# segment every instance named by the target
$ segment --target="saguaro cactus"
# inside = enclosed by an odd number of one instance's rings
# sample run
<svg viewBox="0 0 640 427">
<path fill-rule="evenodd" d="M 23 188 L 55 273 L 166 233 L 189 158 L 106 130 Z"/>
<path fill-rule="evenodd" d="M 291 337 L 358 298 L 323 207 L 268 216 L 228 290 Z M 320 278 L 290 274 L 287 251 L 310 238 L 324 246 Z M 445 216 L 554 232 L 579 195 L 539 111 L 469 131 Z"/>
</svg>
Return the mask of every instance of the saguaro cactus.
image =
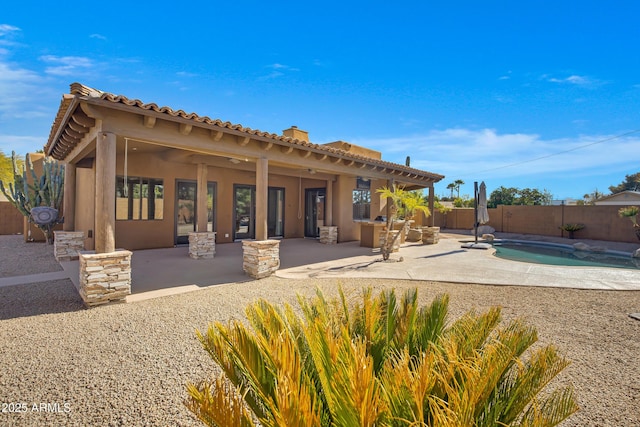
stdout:
<svg viewBox="0 0 640 427">
<path fill-rule="evenodd" d="M 26 155 L 25 164 L 20 173 L 16 160 L 15 152 L 12 152 L 12 159 L 14 178 L 14 184 L 9 183 L 8 190 L 0 179 L 0 189 L 10 202 L 26 217 L 32 222 L 44 233 L 48 243 L 53 243 L 53 228 L 58 224 L 63 222 L 63 218 L 59 217 L 60 208 L 62 204 L 64 189 L 64 166 L 51 158 L 45 157 L 43 161 L 43 173 L 39 178 L 34 170 L 29 154 Z M 27 169 L 33 178 L 33 184 L 29 184 L 27 177 Z M 42 212 L 42 207 L 50 208 Z"/>
</svg>

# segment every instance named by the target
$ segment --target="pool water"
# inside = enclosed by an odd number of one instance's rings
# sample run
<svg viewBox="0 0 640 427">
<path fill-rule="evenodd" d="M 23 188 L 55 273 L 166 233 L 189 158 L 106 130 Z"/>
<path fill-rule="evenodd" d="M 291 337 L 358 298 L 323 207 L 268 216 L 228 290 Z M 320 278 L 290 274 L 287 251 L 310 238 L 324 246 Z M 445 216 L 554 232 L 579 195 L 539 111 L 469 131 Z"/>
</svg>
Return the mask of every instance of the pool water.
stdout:
<svg viewBox="0 0 640 427">
<path fill-rule="evenodd" d="M 550 265 L 573 266 L 600 267 L 635 269 L 640 269 L 640 261 L 629 256 L 625 256 L 608 253 L 603 253 L 580 251 L 576 251 L 572 248 L 558 245 L 506 242 L 499 243 L 497 242 L 493 245 L 496 250 L 495 255 L 500 258 L 509 260 Z"/>
</svg>

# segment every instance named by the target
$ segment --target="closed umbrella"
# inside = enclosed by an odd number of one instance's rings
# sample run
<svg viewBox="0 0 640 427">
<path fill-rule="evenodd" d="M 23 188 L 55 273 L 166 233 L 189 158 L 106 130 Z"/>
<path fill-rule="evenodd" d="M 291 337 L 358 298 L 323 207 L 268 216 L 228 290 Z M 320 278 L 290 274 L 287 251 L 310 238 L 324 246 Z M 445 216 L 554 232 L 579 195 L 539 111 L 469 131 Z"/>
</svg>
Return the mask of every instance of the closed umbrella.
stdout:
<svg viewBox="0 0 640 427">
<path fill-rule="evenodd" d="M 482 182 L 479 187 L 478 202 L 477 221 L 480 225 L 489 222 L 489 216 L 487 208 L 486 186 L 484 182 Z"/>
</svg>

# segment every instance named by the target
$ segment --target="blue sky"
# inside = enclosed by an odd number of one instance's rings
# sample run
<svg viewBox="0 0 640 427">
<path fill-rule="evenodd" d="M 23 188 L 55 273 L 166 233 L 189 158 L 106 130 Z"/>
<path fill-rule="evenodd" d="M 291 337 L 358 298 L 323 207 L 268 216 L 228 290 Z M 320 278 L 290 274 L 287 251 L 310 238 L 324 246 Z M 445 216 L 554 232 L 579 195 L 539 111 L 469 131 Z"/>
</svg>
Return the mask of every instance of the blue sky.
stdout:
<svg viewBox="0 0 640 427">
<path fill-rule="evenodd" d="M 403 164 L 409 154 L 412 166 L 447 176 L 436 187 L 436 195 L 447 195 L 446 185 L 459 178 L 466 182 L 460 194 L 473 194 L 473 181 L 485 181 L 489 192 L 500 186 L 546 189 L 557 199 L 573 198 L 623 182 L 625 175 L 640 172 L 640 131 L 640 98 L 640 3 L 635 1 L 437 2 L 430 1 L 286 2 L 243 1 L 217 2 L 112 1 L 107 3 L 67 1 L 61 3 L 24 1 L 5 4 L 0 15 L 0 147 L 5 153 L 34 151 L 44 146 L 63 93 L 76 81 L 102 90 L 275 133 L 294 125 L 309 131 L 313 143 L 343 140 L 383 151 L 383 159 Z"/>
</svg>

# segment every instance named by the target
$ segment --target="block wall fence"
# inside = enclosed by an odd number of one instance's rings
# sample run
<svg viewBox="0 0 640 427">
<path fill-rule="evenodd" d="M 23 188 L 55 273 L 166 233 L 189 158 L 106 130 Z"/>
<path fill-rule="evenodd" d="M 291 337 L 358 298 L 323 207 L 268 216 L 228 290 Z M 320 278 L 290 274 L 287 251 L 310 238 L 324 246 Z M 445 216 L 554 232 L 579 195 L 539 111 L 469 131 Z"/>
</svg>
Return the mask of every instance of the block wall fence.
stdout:
<svg viewBox="0 0 640 427">
<path fill-rule="evenodd" d="M 585 228 L 575 233 L 575 239 L 588 239 L 635 243 L 640 243 L 636 237 L 630 219 L 618 217 L 618 211 L 622 206 L 515 206 L 507 206 L 501 205 L 496 208 L 488 209 L 490 220 L 488 224 L 498 232 L 564 237 L 568 237 L 568 233 L 563 231 L 558 227 L 570 223 L 584 223 Z M 474 208 L 457 208 L 444 215 L 436 211 L 433 220 L 435 226 L 451 229 L 473 229 Z M 431 218 L 423 219 L 423 224 L 430 225 Z"/>
</svg>

